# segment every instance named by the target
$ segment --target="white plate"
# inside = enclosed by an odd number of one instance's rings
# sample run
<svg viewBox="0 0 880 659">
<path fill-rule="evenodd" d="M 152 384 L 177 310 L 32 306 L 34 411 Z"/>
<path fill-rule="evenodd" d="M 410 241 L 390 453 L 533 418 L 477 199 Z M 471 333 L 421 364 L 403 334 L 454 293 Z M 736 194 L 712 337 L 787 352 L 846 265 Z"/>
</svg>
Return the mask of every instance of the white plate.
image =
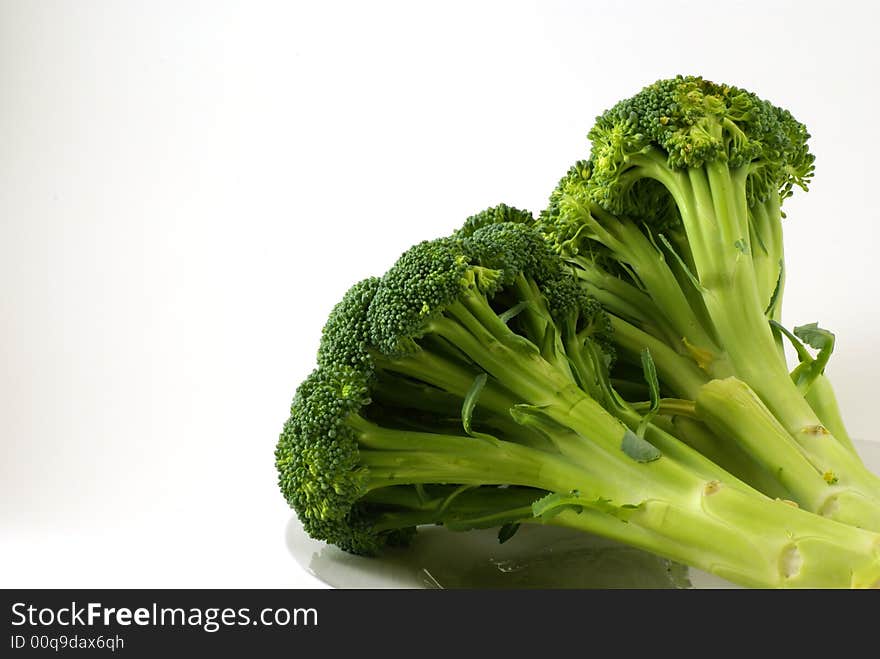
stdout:
<svg viewBox="0 0 880 659">
<path fill-rule="evenodd" d="M 422 527 L 409 547 L 401 549 L 390 548 L 379 558 L 370 558 L 351 555 L 307 536 L 294 514 L 288 522 L 286 534 L 288 548 L 299 565 L 324 583 L 337 588 L 467 588 L 487 589 L 526 588 L 736 588 L 733 584 L 713 575 L 660 558 L 649 553 L 581 532 L 551 527 L 524 525 L 513 538 L 503 545 L 498 543 L 496 530 L 478 530 L 461 533 L 450 532 L 440 527 Z M 880 442 L 860 441 L 857 447 L 866 465 L 876 473 L 880 473 Z"/>
</svg>

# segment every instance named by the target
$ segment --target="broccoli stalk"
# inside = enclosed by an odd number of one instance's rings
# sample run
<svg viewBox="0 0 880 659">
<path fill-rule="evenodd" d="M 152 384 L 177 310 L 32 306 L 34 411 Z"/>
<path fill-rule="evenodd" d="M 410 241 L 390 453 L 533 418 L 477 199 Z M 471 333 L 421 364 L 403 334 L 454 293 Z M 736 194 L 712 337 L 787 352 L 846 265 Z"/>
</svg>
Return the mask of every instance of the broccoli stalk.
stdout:
<svg viewBox="0 0 880 659">
<path fill-rule="evenodd" d="M 820 474 L 832 474 L 836 484 L 848 486 L 864 500 L 880 503 L 880 480 L 866 469 L 852 448 L 824 373 L 824 361 L 802 352 L 803 363 L 790 375 L 781 346 L 779 319 L 784 278 L 781 227 L 781 204 L 795 186 L 805 187 L 813 172 L 813 157 L 806 148 L 808 133 L 790 114 L 742 90 L 690 77 L 660 81 L 601 115 L 590 132 L 592 161 L 577 163 L 561 181 L 539 223 L 542 231 L 577 271 L 581 283 L 618 318 L 615 327 L 635 349 L 637 332 L 669 348 L 667 352 L 654 351 L 662 381 L 683 397 L 697 398 L 698 367 L 707 380 L 735 377 L 750 386 L 796 444 L 798 453 Z M 770 471 L 778 469 L 778 456 L 751 454 Z M 729 427 L 736 426 L 736 410 L 730 409 Z"/>
<path fill-rule="evenodd" d="M 746 586 L 868 587 L 880 583 L 879 535 L 816 516 L 760 494 L 667 433 L 620 400 L 607 380 L 609 326 L 599 305 L 590 300 L 536 231 L 518 223 L 505 223 L 469 228 L 465 235 L 422 243 L 407 251 L 384 277 L 357 283 L 334 310 L 324 330 L 317 368 L 299 387 L 275 453 L 281 489 L 310 534 L 356 553 L 375 554 L 385 545 L 404 542 L 419 524 L 442 524 L 454 530 L 500 526 L 502 540 L 520 523 L 554 524 L 597 533 L 712 572 Z"/>
</svg>

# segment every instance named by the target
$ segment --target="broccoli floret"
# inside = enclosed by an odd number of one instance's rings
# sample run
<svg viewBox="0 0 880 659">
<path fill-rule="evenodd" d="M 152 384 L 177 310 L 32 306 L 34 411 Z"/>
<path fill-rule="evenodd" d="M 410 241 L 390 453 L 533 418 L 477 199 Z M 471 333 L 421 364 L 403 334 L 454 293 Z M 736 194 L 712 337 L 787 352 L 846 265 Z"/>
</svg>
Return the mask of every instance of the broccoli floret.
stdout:
<svg viewBox="0 0 880 659">
<path fill-rule="evenodd" d="M 356 553 L 374 554 L 387 545 L 404 542 L 420 524 L 441 524 L 453 530 L 501 526 L 503 540 L 520 523 L 554 524 L 596 533 L 705 569 L 745 585 L 862 585 L 880 578 L 880 564 L 868 548 L 877 540 L 873 534 L 823 519 L 757 493 L 626 406 L 611 388 L 603 345 L 611 340 L 602 309 L 583 292 L 560 258 L 533 228 L 521 222 L 491 222 L 464 234 L 421 243 L 407 251 L 381 279 L 358 283 L 334 310 L 324 330 L 318 369 L 299 387 L 275 454 L 281 489 L 311 535 Z M 799 560 L 785 561 L 794 552 Z"/>
<path fill-rule="evenodd" d="M 700 408 L 718 431 L 745 427 L 735 422 L 737 411 L 728 405 L 729 424 L 722 423 L 707 408 L 731 403 L 741 383 L 750 387 L 788 437 L 777 446 L 782 453 L 799 452 L 801 472 L 814 476 L 834 472 L 836 485 L 851 488 L 858 514 L 826 503 L 831 492 L 814 488 L 815 478 L 801 479 L 789 468 L 781 478 L 802 504 L 849 521 L 880 527 L 875 509 L 880 503 L 880 480 L 866 469 L 853 450 L 822 372 L 828 354 L 814 362 L 805 349 L 799 353 L 807 362 L 790 375 L 778 333 L 784 280 L 780 205 L 796 186 L 805 189 L 815 169 L 806 129 L 790 113 L 744 90 L 691 76 L 659 81 L 600 115 L 590 132 L 590 160 L 577 163 L 560 182 L 537 224 L 547 239 L 567 260 L 584 288 L 610 312 L 618 353 L 629 363 L 649 347 L 659 369 L 661 383 L 682 399 L 699 400 L 705 384 L 711 380 L 726 381 L 732 389 L 728 396 L 705 396 Z M 764 454 L 765 444 L 745 449 L 769 473 L 780 473 L 781 456 Z M 816 429 L 826 430 L 816 408 L 836 433 L 817 443 Z"/>
<path fill-rule="evenodd" d="M 694 77 L 680 77 L 655 83 L 599 116 L 590 132 L 592 167 L 586 196 L 607 211 L 645 223 L 654 234 L 675 234 L 676 258 L 688 265 L 702 285 L 721 285 L 717 280 L 733 276 L 744 256 L 754 277 L 762 312 L 769 307 L 780 276 L 781 246 L 781 203 L 796 186 L 806 189 L 814 169 L 814 157 L 808 150 L 809 132 L 791 114 L 744 90 Z"/>
<path fill-rule="evenodd" d="M 528 211 L 515 208 L 502 203 L 496 206 L 490 207 L 481 212 L 471 216 L 466 219 L 463 225 L 456 235 L 459 237 L 464 237 L 472 235 L 477 230 L 488 225 L 504 223 L 519 223 L 527 225 L 531 225 L 534 220 L 532 214 Z"/>
<path fill-rule="evenodd" d="M 366 317 L 366 312 L 379 285 L 379 278 L 373 277 L 360 281 L 349 289 L 343 298 L 333 309 L 322 331 L 322 337 L 318 351 L 318 365 L 346 365 L 355 368 L 369 368 L 371 364 L 368 354 L 369 340 L 369 324 Z"/>
<path fill-rule="evenodd" d="M 282 431 L 276 451 L 276 463 L 279 473 L 279 484 L 289 504 L 298 511 L 307 532 L 352 552 L 367 553 L 375 551 L 381 544 L 370 526 L 363 522 L 361 509 L 351 512 L 361 495 L 367 476 L 366 470 L 358 464 L 356 431 L 349 425 L 351 415 L 356 414 L 369 400 L 368 380 L 364 373 L 350 367 L 339 365 L 315 370 L 299 387 L 292 405 L 291 414 Z"/>
<path fill-rule="evenodd" d="M 794 184 L 805 189 L 814 171 L 814 157 L 807 148 L 808 134 L 804 125 L 795 120 L 792 115 L 749 92 L 732 86 L 716 84 L 699 77 L 678 77 L 653 83 L 633 97 L 622 101 L 599 117 L 589 134 L 592 144 L 591 160 L 595 163 L 593 197 L 612 212 L 625 212 L 630 202 L 626 189 L 634 182 L 626 174 L 630 157 L 661 157 L 669 170 L 701 169 L 713 163 L 722 163 L 730 169 L 749 168 L 748 201 L 750 206 L 773 197 L 788 196 Z"/>
</svg>

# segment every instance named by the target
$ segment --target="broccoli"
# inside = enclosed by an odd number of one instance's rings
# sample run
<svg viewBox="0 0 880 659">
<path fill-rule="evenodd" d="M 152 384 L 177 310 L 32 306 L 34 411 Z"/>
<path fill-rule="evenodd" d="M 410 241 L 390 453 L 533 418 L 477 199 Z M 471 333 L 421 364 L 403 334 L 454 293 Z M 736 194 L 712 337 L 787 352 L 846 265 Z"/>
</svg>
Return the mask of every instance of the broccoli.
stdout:
<svg viewBox="0 0 880 659">
<path fill-rule="evenodd" d="M 499 527 L 499 540 L 508 540 L 521 523 L 558 525 L 602 535 L 712 572 L 746 586 L 866 587 L 880 583 L 877 534 L 822 518 L 757 492 L 651 422 L 657 406 L 641 414 L 618 395 L 608 377 L 614 359 L 609 318 L 522 214 L 497 209 L 473 217 L 455 236 L 420 243 L 407 251 L 384 276 L 356 283 L 333 310 L 323 330 L 316 369 L 298 388 L 275 453 L 280 489 L 309 534 L 357 554 L 376 554 L 386 546 L 406 543 L 420 524 L 441 524 L 451 530 Z M 657 383 L 646 356 L 644 374 L 655 404 Z"/>
<path fill-rule="evenodd" d="M 585 290 L 595 296 L 609 313 L 622 363 L 633 363 L 644 348 L 650 349 L 666 393 L 697 403 L 686 410 L 703 422 L 695 425 L 686 413 L 676 420 L 679 436 L 725 466 L 746 460 L 744 479 L 762 468 L 809 510 L 880 531 L 880 480 L 862 464 L 847 434 L 824 369 L 834 344 L 833 335 L 812 323 L 789 332 L 780 324 L 784 271 L 781 205 L 796 187 L 806 189 L 815 165 L 807 144 L 809 133 L 790 113 L 744 90 L 691 76 L 658 81 L 599 116 L 590 132 L 591 160 L 577 162 L 561 180 L 536 224 L 553 248 L 567 259 Z M 781 343 L 784 336 L 794 343 L 801 362 L 790 374 Z M 804 348 L 804 342 L 819 351 L 815 358 Z"/>
</svg>

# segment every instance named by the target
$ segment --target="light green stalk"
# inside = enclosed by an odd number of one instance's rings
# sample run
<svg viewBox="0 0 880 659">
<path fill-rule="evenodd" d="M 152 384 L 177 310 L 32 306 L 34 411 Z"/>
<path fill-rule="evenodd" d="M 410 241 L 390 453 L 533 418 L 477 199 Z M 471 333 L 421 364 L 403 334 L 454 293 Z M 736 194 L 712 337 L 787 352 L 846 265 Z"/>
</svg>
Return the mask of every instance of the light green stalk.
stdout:
<svg viewBox="0 0 880 659">
<path fill-rule="evenodd" d="M 826 430 L 819 418 L 792 382 L 776 341 L 765 316 L 752 257 L 745 189 L 746 169 L 731 171 L 724 162 L 707 163 L 703 169 L 690 169 L 673 172 L 653 158 L 641 157 L 642 174 L 655 178 L 665 185 L 675 199 L 687 234 L 702 297 L 714 325 L 714 331 L 736 376 L 749 385 L 822 473 L 829 472 L 880 504 L 880 478 L 870 473 L 856 456 Z M 706 371 L 713 377 L 726 377 L 728 373 L 713 373 L 711 363 Z"/>
</svg>

